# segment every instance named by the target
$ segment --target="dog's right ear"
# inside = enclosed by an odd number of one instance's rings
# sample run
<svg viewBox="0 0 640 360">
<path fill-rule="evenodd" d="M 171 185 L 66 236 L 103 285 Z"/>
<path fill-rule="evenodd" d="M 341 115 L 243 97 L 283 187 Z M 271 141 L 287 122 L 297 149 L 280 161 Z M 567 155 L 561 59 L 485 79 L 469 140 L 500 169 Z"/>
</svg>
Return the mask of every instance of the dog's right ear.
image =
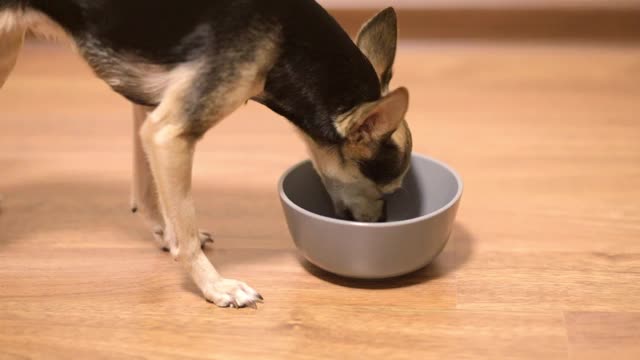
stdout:
<svg viewBox="0 0 640 360">
<path fill-rule="evenodd" d="M 392 68 L 395 60 L 397 45 L 397 18 L 396 13 L 393 7 L 389 7 L 379 13 L 365 24 L 364 24 L 357 37 L 357 45 L 369 60 L 372 64 L 379 78 L 383 93 L 386 93 L 392 76 Z"/>
</svg>

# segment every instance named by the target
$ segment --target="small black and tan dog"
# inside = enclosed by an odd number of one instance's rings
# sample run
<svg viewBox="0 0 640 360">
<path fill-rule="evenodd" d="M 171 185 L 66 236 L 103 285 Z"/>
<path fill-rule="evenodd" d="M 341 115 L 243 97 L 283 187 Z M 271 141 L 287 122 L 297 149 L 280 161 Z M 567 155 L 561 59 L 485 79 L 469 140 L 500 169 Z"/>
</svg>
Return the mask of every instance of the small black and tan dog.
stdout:
<svg viewBox="0 0 640 360">
<path fill-rule="evenodd" d="M 190 181 L 195 144 L 211 127 L 249 100 L 255 100 L 290 120 L 299 130 L 308 146 L 315 166 L 332 198 L 338 213 L 359 221 L 380 221 L 383 215 L 383 196 L 398 189 L 408 168 L 411 151 L 411 135 L 405 120 L 409 99 L 408 91 L 404 88 L 388 92 L 396 50 L 397 36 L 396 14 L 392 8 L 384 10 L 363 26 L 355 44 L 331 16 L 314 0 L 184 0 L 179 2 L 147 0 L 0 0 L 0 87 L 4 84 L 15 63 L 27 31 L 70 40 L 97 75 L 115 91 L 133 102 L 138 118 L 135 135 L 136 155 L 133 203 L 151 224 L 154 235 L 184 266 L 207 300 L 223 307 L 252 307 L 263 298 L 243 282 L 222 278 L 200 248 L 210 238 L 197 228 Z"/>
</svg>

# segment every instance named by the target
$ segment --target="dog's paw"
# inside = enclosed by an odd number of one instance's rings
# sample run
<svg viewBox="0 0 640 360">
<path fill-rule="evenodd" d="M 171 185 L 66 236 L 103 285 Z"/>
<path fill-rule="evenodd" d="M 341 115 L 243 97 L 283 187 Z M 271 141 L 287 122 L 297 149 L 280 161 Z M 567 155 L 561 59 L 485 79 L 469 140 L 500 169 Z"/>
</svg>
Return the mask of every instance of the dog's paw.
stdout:
<svg viewBox="0 0 640 360">
<path fill-rule="evenodd" d="M 202 249 L 203 248 L 204 249 L 207 243 L 211 243 L 212 244 L 214 243 L 214 239 L 210 232 L 200 230 L 199 233 L 199 237 Z"/>
<path fill-rule="evenodd" d="M 205 298 L 209 301 L 220 307 L 242 308 L 247 307 L 257 308 L 257 303 L 262 302 L 263 298 L 260 294 L 243 282 L 230 279 L 222 279 L 215 282 L 208 288 L 203 291 Z"/>
</svg>

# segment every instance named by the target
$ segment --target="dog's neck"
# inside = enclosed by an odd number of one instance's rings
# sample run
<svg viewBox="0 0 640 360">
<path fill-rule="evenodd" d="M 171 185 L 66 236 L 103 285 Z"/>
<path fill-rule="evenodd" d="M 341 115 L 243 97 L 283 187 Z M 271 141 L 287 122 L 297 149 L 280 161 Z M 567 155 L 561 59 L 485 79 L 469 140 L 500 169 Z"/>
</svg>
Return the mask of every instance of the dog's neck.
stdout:
<svg viewBox="0 0 640 360">
<path fill-rule="evenodd" d="M 381 97 L 380 85 L 373 66 L 334 19 L 322 7 L 311 1 L 300 1 L 306 5 L 291 11 L 292 16 L 282 18 L 282 37 L 281 52 L 278 60 L 267 76 L 264 93 L 256 99 L 292 122 L 316 142 L 327 144 L 335 144 L 343 141 L 334 124 L 336 118 L 360 104 L 377 100 Z"/>
</svg>

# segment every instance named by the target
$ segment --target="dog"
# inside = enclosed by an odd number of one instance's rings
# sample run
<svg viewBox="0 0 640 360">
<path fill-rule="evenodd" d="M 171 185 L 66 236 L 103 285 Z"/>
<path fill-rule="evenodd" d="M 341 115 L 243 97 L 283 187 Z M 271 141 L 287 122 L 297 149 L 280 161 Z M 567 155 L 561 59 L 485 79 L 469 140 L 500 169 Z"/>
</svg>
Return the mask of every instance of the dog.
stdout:
<svg viewBox="0 0 640 360">
<path fill-rule="evenodd" d="M 221 277 L 201 248 L 211 237 L 197 228 L 191 185 L 193 155 L 198 141 L 210 128 L 251 99 L 261 103 L 293 123 L 306 143 L 314 166 L 340 215 L 357 221 L 372 222 L 384 220 L 384 196 L 398 190 L 409 167 L 412 145 L 411 134 L 405 118 L 409 104 L 409 91 L 402 87 L 389 92 L 397 43 L 397 16 L 392 7 L 384 10 L 363 25 L 355 43 L 330 15 L 314 0 L 185 0 L 180 2 L 143 0 L 0 0 L 0 88 L 4 83 L 15 64 L 27 30 L 34 34 L 68 39 L 98 77 L 134 104 L 136 124 L 134 134 L 135 162 L 132 210 L 140 212 L 151 226 L 154 237 L 181 263 L 207 300 L 221 307 L 253 307 L 264 298 L 244 282 Z"/>
</svg>

